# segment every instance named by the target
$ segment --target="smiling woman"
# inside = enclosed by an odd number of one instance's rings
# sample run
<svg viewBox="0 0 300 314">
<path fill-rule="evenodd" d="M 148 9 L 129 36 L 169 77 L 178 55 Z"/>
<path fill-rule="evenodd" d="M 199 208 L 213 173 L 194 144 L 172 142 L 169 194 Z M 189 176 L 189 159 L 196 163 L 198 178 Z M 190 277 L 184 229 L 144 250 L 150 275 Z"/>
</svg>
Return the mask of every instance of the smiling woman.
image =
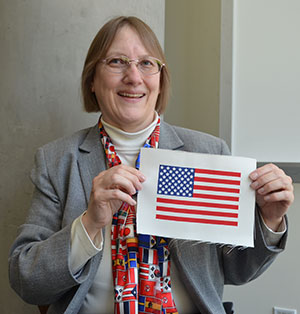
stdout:
<svg viewBox="0 0 300 314">
<path fill-rule="evenodd" d="M 168 68 L 166 64 L 165 56 L 155 35 L 149 26 L 142 21 L 134 17 L 119 17 L 112 20 L 103 26 L 95 37 L 91 45 L 86 58 L 82 75 L 82 82 L 83 100 L 85 108 L 87 112 L 99 112 L 99 106 L 97 100 L 91 90 L 92 83 L 97 65 L 109 56 L 108 51 L 111 47 L 116 35 L 123 27 L 130 28 L 133 33 L 135 33 L 135 38 L 144 51 L 147 51 L 146 56 L 152 56 L 164 64 L 164 67 L 160 73 L 159 77 L 160 81 L 160 91 L 155 108 L 158 113 L 162 113 L 165 111 L 169 97 L 169 89 L 170 81 Z M 122 55 L 122 51 L 115 51 L 118 56 Z M 131 56 L 125 55 L 126 58 Z"/>
<path fill-rule="evenodd" d="M 101 28 L 91 45 L 86 58 L 82 75 L 82 90 L 85 109 L 89 112 L 102 111 L 97 125 L 40 147 L 36 155 L 36 163 L 31 175 L 35 188 L 32 203 L 26 223 L 21 228 L 10 254 L 10 281 L 12 286 L 25 301 L 35 304 L 49 304 L 48 313 L 91 314 L 123 313 L 127 314 L 148 313 L 225 313 L 222 298 L 224 283 L 241 284 L 250 281 L 263 272 L 285 246 L 286 236 L 285 214 L 293 199 L 291 179 L 274 165 L 265 165 L 249 175 L 257 197 L 255 248 L 240 250 L 224 246 L 169 239 L 136 232 L 136 195 L 147 178 L 138 168 L 139 153 L 141 148 L 166 149 L 213 154 L 230 154 L 227 145 L 222 140 L 206 134 L 170 125 L 160 120 L 160 115 L 166 107 L 169 89 L 169 78 L 167 65 L 161 48 L 152 30 L 142 21 L 135 17 L 118 17 L 110 21 Z"/>
<path fill-rule="evenodd" d="M 91 89 L 95 94 L 100 109 L 102 113 L 103 120 L 124 131 L 130 132 L 134 132 L 142 130 L 154 120 L 156 104 L 160 89 L 160 74 L 158 70 L 152 75 L 148 75 L 140 70 L 141 67 L 132 62 L 120 73 L 109 73 L 111 67 L 111 63 L 99 62 L 96 68 L 94 78 L 91 85 Z M 113 56 L 122 55 L 134 60 L 139 59 L 150 54 L 150 53 L 144 46 L 137 32 L 132 27 L 124 26 L 118 30 L 112 43 L 107 52 L 105 57 L 109 59 Z M 114 62 L 122 59 L 113 58 Z"/>
</svg>

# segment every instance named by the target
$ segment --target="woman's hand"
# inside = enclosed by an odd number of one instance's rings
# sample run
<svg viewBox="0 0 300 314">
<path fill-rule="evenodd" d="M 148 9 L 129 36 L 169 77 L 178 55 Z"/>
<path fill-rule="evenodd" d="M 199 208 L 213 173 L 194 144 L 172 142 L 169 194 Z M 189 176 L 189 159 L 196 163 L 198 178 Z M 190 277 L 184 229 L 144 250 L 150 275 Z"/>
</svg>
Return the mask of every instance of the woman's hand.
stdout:
<svg viewBox="0 0 300 314">
<path fill-rule="evenodd" d="M 97 175 L 93 180 L 91 193 L 87 211 L 85 215 L 82 218 L 83 223 L 92 240 L 101 230 L 107 224 L 112 221 L 112 217 L 116 213 L 123 202 L 126 202 L 130 205 L 135 205 L 136 203 L 132 196 L 143 187 L 141 183 L 145 181 L 144 175 L 138 170 L 132 167 L 124 165 L 118 165 L 102 172 Z"/>
<path fill-rule="evenodd" d="M 261 214 L 268 227 L 275 231 L 276 231 L 281 223 L 283 218 L 294 199 L 292 179 L 284 173 L 284 171 L 273 164 L 267 164 L 253 171 L 249 176 L 252 181 L 251 187 L 256 191 L 256 201 L 260 208 Z"/>
</svg>

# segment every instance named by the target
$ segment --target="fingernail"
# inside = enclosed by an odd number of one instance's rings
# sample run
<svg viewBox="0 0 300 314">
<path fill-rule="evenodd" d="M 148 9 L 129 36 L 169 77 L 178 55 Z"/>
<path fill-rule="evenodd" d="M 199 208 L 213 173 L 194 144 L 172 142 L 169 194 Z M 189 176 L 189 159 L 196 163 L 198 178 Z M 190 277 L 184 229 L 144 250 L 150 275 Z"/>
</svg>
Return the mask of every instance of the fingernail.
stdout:
<svg viewBox="0 0 300 314">
<path fill-rule="evenodd" d="M 253 182 L 251 185 L 251 187 L 255 189 L 258 185 L 258 182 Z"/>
<path fill-rule="evenodd" d="M 146 179 L 147 178 L 143 175 L 140 176 L 140 177 L 142 181 L 145 181 Z"/>
<path fill-rule="evenodd" d="M 265 190 L 263 189 L 265 188 L 262 188 L 257 191 L 261 194 L 263 194 Z"/>
<path fill-rule="evenodd" d="M 258 177 L 258 175 L 255 171 L 254 173 L 251 173 L 250 176 L 251 179 L 254 180 Z"/>
</svg>

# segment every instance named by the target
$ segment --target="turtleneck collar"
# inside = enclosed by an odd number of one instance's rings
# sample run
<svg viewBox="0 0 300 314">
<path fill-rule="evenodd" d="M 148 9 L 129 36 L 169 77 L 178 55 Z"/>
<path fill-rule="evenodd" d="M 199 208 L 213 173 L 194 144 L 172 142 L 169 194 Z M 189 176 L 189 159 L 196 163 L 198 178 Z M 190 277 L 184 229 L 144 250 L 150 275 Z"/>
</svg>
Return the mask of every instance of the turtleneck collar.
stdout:
<svg viewBox="0 0 300 314">
<path fill-rule="evenodd" d="M 128 150 L 135 150 L 139 149 L 143 146 L 145 142 L 154 130 L 158 120 L 159 115 L 155 111 L 155 117 L 153 122 L 148 126 L 144 129 L 137 132 L 126 132 L 108 123 L 101 117 L 101 121 L 106 131 L 115 147 L 116 151 L 125 149 Z"/>
<path fill-rule="evenodd" d="M 131 132 L 126 132 L 116 127 L 109 124 L 101 117 L 101 121 L 104 127 L 106 132 L 110 138 L 120 159 L 122 163 L 130 166 L 135 167 L 135 162 L 140 151 L 140 148 L 144 146 L 145 142 L 154 130 L 157 124 L 159 116 L 156 112 L 154 120 L 151 124 L 144 129 L 137 132 L 129 133 Z"/>
</svg>

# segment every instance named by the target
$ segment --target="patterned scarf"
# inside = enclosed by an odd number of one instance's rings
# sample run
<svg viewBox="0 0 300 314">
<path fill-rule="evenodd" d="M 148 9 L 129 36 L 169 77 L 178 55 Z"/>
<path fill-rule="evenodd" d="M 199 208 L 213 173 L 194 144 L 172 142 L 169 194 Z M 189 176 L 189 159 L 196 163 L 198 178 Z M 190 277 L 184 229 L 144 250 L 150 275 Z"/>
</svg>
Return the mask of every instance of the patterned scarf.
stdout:
<svg viewBox="0 0 300 314">
<path fill-rule="evenodd" d="M 171 313 L 178 314 L 172 295 L 170 279 L 170 254 L 167 240 L 161 237 L 141 234 L 136 234 L 136 208 L 124 202 L 114 216 L 112 223 L 111 243 L 112 251 L 112 263 L 115 297 L 115 314 L 128 314 L 149 313 L 162 314 Z M 104 148 L 108 160 L 109 168 L 118 165 L 122 162 L 116 152 L 114 147 L 101 122 L 101 117 L 98 124 L 100 133 L 100 138 Z M 160 117 L 155 129 L 146 142 L 144 147 L 158 148 L 160 128 Z M 136 162 L 137 170 L 139 167 L 139 156 Z"/>
</svg>

